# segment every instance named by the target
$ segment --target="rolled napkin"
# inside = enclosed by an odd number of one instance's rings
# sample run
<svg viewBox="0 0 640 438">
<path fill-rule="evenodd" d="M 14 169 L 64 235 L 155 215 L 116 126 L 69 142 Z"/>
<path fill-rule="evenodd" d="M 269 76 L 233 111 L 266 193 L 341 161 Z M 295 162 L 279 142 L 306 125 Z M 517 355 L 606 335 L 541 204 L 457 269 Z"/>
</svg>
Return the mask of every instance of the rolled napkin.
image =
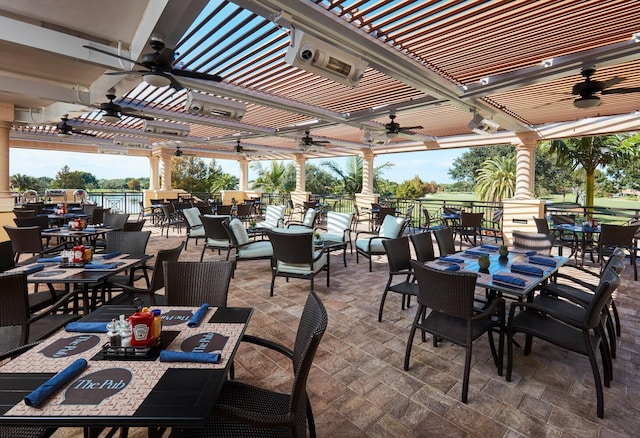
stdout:
<svg viewBox="0 0 640 438">
<path fill-rule="evenodd" d="M 494 274 L 492 277 L 493 281 L 496 282 L 514 286 L 517 287 L 526 287 L 526 281 L 520 278 L 507 275 L 498 274 Z"/>
<path fill-rule="evenodd" d="M 511 267 L 511 271 L 523 274 L 537 276 L 542 276 L 545 272 L 540 268 L 534 266 L 519 264 L 513 264 Z"/>
<path fill-rule="evenodd" d="M 488 255 L 490 254 L 485 251 L 482 251 L 473 249 L 472 249 L 465 250 L 465 253 L 468 254 L 482 256 Z"/>
<path fill-rule="evenodd" d="M 161 362 L 187 362 L 210 363 L 218 364 L 221 359 L 221 354 L 218 352 L 209 353 L 203 352 L 186 352 L 166 350 L 161 350 L 160 353 L 159 358 Z"/>
<path fill-rule="evenodd" d="M 485 244 L 481 244 L 480 247 L 483 248 L 490 250 L 499 250 L 499 246 L 497 245 Z"/>
<path fill-rule="evenodd" d="M 438 259 L 441 260 L 456 263 L 463 263 L 466 261 L 463 259 L 458 258 L 454 257 L 442 256 Z"/>
<path fill-rule="evenodd" d="M 89 263 L 84 265 L 84 269 L 103 269 L 101 270 L 108 269 L 113 269 L 117 268 L 118 264 L 116 263 Z"/>
<path fill-rule="evenodd" d="M 205 315 L 208 310 L 209 306 L 209 305 L 205 303 L 200 306 L 200 307 L 193 315 L 189 320 L 187 324 L 189 328 L 194 328 L 199 326 L 202 319 Z"/>
<path fill-rule="evenodd" d="M 62 261 L 62 257 L 61 256 L 57 256 L 55 257 L 43 258 L 39 258 L 37 259 L 37 263 L 59 263 Z"/>
<path fill-rule="evenodd" d="M 537 251 L 533 250 L 530 250 L 525 252 L 525 255 L 530 256 L 537 254 Z"/>
<path fill-rule="evenodd" d="M 38 407 L 49 397 L 80 373 L 87 367 L 87 361 L 84 359 L 76 359 L 73 363 L 44 383 L 24 398 L 25 404 L 32 407 Z"/>
<path fill-rule="evenodd" d="M 535 256 L 531 256 L 530 255 L 529 260 L 530 263 L 539 264 L 547 266 L 556 266 L 556 260 L 552 258 L 543 257 Z"/>
<path fill-rule="evenodd" d="M 122 252 L 120 251 L 112 251 L 114 252 L 107 253 L 102 256 L 103 259 L 105 260 L 113 258 L 118 256 L 122 254 Z"/>
<path fill-rule="evenodd" d="M 65 327 L 65 331 L 70 332 L 96 333 L 107 333 L 107 322 L 70 322 Z"/>
<path fill-rule="evenodd" d="M 20 271 L 26 274 L 29 274 L 41 271 L 45 268 L 45 265 L 41 264 L 35 264 L 37 265 L 30 266 L 23 269 Z"/>
</svg>

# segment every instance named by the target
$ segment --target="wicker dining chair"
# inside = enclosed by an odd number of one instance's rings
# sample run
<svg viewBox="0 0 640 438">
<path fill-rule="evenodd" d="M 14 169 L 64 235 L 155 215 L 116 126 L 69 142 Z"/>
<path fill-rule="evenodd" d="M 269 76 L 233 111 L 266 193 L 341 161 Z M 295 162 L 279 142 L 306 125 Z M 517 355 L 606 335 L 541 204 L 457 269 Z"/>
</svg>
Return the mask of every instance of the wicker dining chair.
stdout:
<svg viewBox="0 0 640 438">
<path fill-rule="evenodd" d="M 412 324 L 405 352 L 404 369 L 408 371 L 411 351 L 416 329 L 431 334 L 433 346 L 437 347 L 439 340 L 446 340 L 466 348 L 461 397 L 462 403 L 467 403 L 473 341 L 487 333 L 492 356 L 497 369 L 498 375 L 502 375 L 504 340 L 505 305 L 503 298 L 496 298 L 479 314 L 474 308 L 474 296 L 477 277 L 475 273 L 463 272 L 452 272 L 433 269 L 413 260 L 411 262 L 419 288 L 417 301 L 419 305 Z M 493 332 L 498 332 L 499 338 L 498 352 L 496 352 Z"/>
<path fill-rule="evenodd" d="M 418 285 L 414 280 L 413 269 L 411 265 L 411 254 L 407 237 L 402 237 L 397 239 L 386 239 L 382 241 L 387 256 L 389 271 L 388 279 L 381 298 L 379 309 L 378 321 L 382 322 L 383 309 L 388 292 L 393 292 L 401 295 L 401 309 L 403 310 L 410 305 L 410 297 L 418 295 Z M 393 284 L 394 278 L 402 277 L 402 280 Z"/>
<path fill-rule="evenodd" d="M 67 247 L 64 243 L 53 246 L 47 246 L 43 244 L 40 227 L 36 226 L 30 227 L 13 227 L 5 225 L 3 226 L 11 241 L 14 255 L 15 262 L 18 263 L 19 259 L 22 254 L 29 254 L 33 256 L 43 257 L 43 255 L 57 252 Z"/>
<path fill-rule="evenodd" d="M 484 213 L 480 212 L 476 213 L 468 212 L 460 212 L 460 222 L 457 228 L 457 233 L 460 238 L 460 251 L 462 248 L 463 240 L 474 246 L 477 246 L 477 239 L 483 240 L 482 233 L 482 229 Z"/>
<path fill-rule="evenodd" d="M 630 263 L 634 270 L 634 280 L 638 281 L 638 274 L 636 254 L 633 242 L 639 227 L 635 225 L 621 225 L 601 224 L 601 232 L 597 244 L 598 258 L 602 269 L 605 263 L 605 257 L 610 255 L 615 248 L 625 249 L 629 253 Z"/>
<path fill-rule="evenodd" d="M 545 255 L 550 255 L 552 247 L 554 246 L 555 236 L 548 234 L 526 232 L 515 230 L 512 232 L 513 246 L 515 249 L 530 250 L 534 250 Z"/>
<path fill-rule="evenodd" d="M 317 295 L 312 291 L 308 296 L 304 306 L 296 334 L 293 350 L 273 341 L 245 334 L 242 340 L 274 351 L 292 359 L 293 385 L 290 393 L 276 392 L 233 380 L 226 380 L 217 398 L 212 415 L 204 427 L 179 429 L 180 437 L 189 438 L 218 436 L 225 437 L 239 436 L 248 438 L 253 437 L 306 437 L 308 428 L 310 437 L 314 438 L 316 434 L 312 407 L 306 390 L 307 380 L 318 346 L 325 332 L 328 322 L 327 312 Z"/>
<path fill-rule="evenodd" d="M 123 226 L 123 231 L 142 231 L 146 222 L 146 219 L 140 219 L 142 220 L 131 221 L 127 221 Z"/>
<path fill-rule="evenodd" d="M 372 272 L 372 260 L 374 255 L 384 255 L 385 251 L 381 241 L 388 239 L 393 239 L 401 237 L 408 224 L 407 219 L 400 217 L 396 217 L 392 215 L 386 215 L 378 232 L 359 231 L 356 235 L 356 263 L 359 263 L 359 256 L 361 255 L 368 259 L 369 263 L 369 272 Z"/>
<path fill-rule="evenodd" d="M 229 287 L 233 268 L 233 261 L 225 261 L 189 262 L 171 261 L 165 261 L 163 266 L 165 294 L 165 305 L 172 306 L 199 306 L 205 303 L 212 307 L 226 307 Z"/>
<path fill-rule="evenodd" d="M 413 234 L 409 236 L 414 249 L 415 254 L 418 261 L 422 263 L 435 260 L 435 254 L 434 250 L 432 233 L 430 231 L 426 231 L 421 233 Z"/>
<path fill-rule="evenodd" d="M 445 256 L 456 252 L 453 231 L 450 227 L 447 227 L 439 229 L 433 231 L 434 236 L 435 236 L 439 251 L 439 256 Z"/>
<path fill-rule="evenodd" d="M 227 251 L 227 261 L 229 258 L 229 253 L 231 249 L 231 243 L 229 239 L 229 236 L 222 223 L 222 222 L 230 218 L 229 216 L 223 215 L 204 215 L 199 216 L 204 228 L 204 243 L 199 261 L 202 261 L 206 250 L 210 249 L 213 251 L 218 250 L 219 255 L 222 249 Z"/>
</svg>

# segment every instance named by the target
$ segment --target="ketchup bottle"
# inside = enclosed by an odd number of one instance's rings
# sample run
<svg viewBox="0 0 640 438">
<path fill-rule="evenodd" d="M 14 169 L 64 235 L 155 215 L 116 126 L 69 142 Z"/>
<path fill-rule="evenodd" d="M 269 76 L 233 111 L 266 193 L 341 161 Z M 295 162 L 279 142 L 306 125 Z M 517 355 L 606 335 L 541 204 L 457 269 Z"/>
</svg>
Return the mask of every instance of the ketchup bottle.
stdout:
<svg viewBox="0 0 640 438">
<path fill-rule="evenodd" d="M 154 316 L 146 307 L 142 311 L 136 312 L 128 318 L 132 327 L 131 347 L 147 347 L 152 345 L 154 340 L 153 333 Z"/>
</svg>

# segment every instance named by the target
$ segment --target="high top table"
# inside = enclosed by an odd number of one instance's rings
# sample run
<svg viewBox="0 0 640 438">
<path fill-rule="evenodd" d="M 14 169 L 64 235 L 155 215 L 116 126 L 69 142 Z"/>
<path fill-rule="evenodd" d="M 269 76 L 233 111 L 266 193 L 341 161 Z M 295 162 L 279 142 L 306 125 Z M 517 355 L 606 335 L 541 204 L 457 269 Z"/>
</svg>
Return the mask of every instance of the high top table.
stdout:
<svg viewBox="0 0 640 438">
<path fill-rule="evenodd" d="M 120 360 L 105 358 L 103 346 L 108 340 L 107 335 L 99 333 L 72 333 L 61 331 L 44 342 L 0 367 L 0 425 L 27 426 L 84 427 L 91 430 L 89 436 L 106 427 L 148 427 L 151 436 L 162 432 L 157 428 L 172 427 L 196 427 L 204 425 L 212 410 L 226 377 L 241 339 L 253 312 L 251 308 L 209 308 L 198 328 L 189 328 L 186 323 L 198 307 L 159 306 L 162 312 L 162 327 L 161 348 L 176 351 L 221 351 L 221 361 L 217 364 L 182 362 L 161 362 L 155 357 L 127 358 Z M 54 375 L 79 358 L 85 358 L 89 365 L 69 383 L 46 400 L 38 409 L 24 404 L 23 398 Z M 136 310 L 130 306 L 105 306 L 83 318 L 79 322 L 108 322 L 122 314 L 129 316 Z"/>
</svg>

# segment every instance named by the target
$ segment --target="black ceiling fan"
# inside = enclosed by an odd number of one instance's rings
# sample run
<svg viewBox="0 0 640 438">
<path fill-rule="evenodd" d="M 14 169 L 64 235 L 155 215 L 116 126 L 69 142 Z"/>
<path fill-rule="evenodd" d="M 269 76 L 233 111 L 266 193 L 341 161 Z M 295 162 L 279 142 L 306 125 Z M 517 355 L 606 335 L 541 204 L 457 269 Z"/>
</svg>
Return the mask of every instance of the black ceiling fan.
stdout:
<svg viewBox="0 0 640 438">
<path fill-rule="evenodd" d="M 180 148 L 182 147 L 180 146 L 176 146 L 176 151 L 174 152 L 174 156 L 177 157 L 181 157 L 183 156 L 183 152 Z"/>
<path fill-rule="evenodd" d="M 152 86 L 161 87 L 169 85 L 177 91 L 184 88 L 174 76 L 204 80 L 216 82 L 220 82 L 223 79 L 218 75 L 216 75 L 172 68 L 175 58 L 175 53 L 174 49 L 166 47 L 164 42 L 159 37 L 152 37 L 149 43 L 154 52 L 143 54 L 140 62 L 100 49 L 91 46 L 85 45 L 83 47 L 106 55 L 115 57 L 133 63 L 138 66 L 145 68 L 145 70 L 137 70 L 113 72 L 107 73 L 109 75 L 122 75 L 135 74 L 142 75 L 145 82 Z"/>
<path fill-rule="evenodd" d="M 396 137 L 398 134 L 418 129 L 423 129 L 423 127 L 419 126 L 401 127 L 395 120 L 396 116 L 395 112 L 391 111 L 389 115 L 390 121 L 389 123 L 385 124 L 385 126 L 387 137 L 392 138 Z"/>
<path fill-rule="evenodd" d="M 61 121 L 56 126 L 56 135 L 60 137 L 68 137 L 74 134 L 89 136 L 94 137 L 96 136 L 96 134 L 90 133 L 83 130 L 79 130 L 75 128 L 67 123 L 69 119 L 66 114 L 65 116 L 61 117 Z"/>
<path fill-rule="evenodd" d="M 119 121 L 123 117 L 133 117 L 145 120 L 153 120 L 153 117 L 144 115 L 130 108 L 123 107 L 113 102 L 116 97 L 115 91 L 111 88 L 106 95 L 106 98 L 110 101 L 100 104 L 101 118 L 105 121 L 115 123 Z"/>
<path fill-rule="evenodd" d="M 325 140 L 314 140 L 310 135 L 310 131 L 306 130 L 304 135 L 300 140 L 300 144 L 301 148 L 305 149 L 309 148 L 313 146 L 318 146 L 330 144 L 332 142 Z"/>
<path fill-rule="evenodd" d="M 594 67 L 582 68 L 581 75 L 585 78 L 583 82 L 579 82 L 572 87 L 572 94 L 581 96 L 574 100 L 574 106 L 578 108 L 588 108 L 600 105 L 600 97 L 596 93 L 603 95 L 610 94 L 622 94 L 640 92 L 640 87 L 616 88 L 612 89 L 611 87 L 625 80 L 625 78 L 619 77 L 614 77 L 605 81 L 601 81 L 590 79 L 597 72 Z"/>
<path fill-rule="evenodd" d="M 257 150 L 253 149 L 246 149 L 242 146 L 240 137 L 239 139 L 238 137 L 236 141 L 235 151 L 236 153 L 245 154 L 243 153 L 257 152 Z"/>
</svg>

